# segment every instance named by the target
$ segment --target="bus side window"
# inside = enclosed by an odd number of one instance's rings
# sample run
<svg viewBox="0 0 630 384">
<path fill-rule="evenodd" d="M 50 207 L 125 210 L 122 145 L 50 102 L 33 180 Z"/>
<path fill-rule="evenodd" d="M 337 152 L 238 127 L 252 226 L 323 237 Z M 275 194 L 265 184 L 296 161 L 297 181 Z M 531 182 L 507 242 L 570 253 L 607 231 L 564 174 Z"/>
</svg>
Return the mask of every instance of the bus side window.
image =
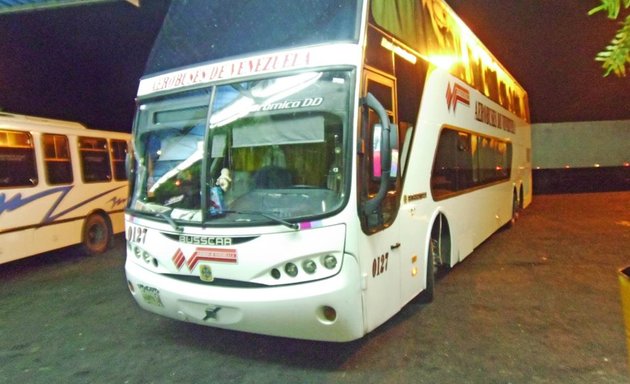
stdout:
<svg viewBox="0 0 630 384">
<path fill-rule="evenodd" d="M 369 194 L 374 194 L 379 190 L 381 172 L 380 167 L 380 125 L 376 123 L 380 120 L 374 111 L 368 110 L 368 116 L 366 137 L 373 137 L 374 139 L 370 144 L 369 157 L 371 165 L 369 165 L 370 169 L 370 173 L 368 187 Z M 372 93 L 385 109 L 389 118 L 391 124 L 396 124 L 397 121 L 395 113 L 396 109 L 395 105 L 396 101 L 394 93 L 395 84 L 392 79 L 370 73 L 367 80 L 367 92 Z M 392 191 L 396 190 L 396 184 L 395 182 L 396 174 L 394 174 L 393 181 L 390 185 L 389 190 Z M 397 163 L 393 163 L 391 168 L 397 167 Z M 398 143 L 395 143 L 394 148 L 398 149 Z M 392 158 L 393 162 L 397 162 L 397 158 Z"/>
<path fill-rule="evenodd" d="M 69 145 L 67 137 L 64 135 L 50 134 L 42 134 L 44 158 L 47 181 L 49 185 L 65 184 L 69 184 L 73 182 L 72 166 L 70 156 Z"/>
<path fill-rule="evenodd" d="M 400 122 L 400 133 L 404 132 L 404 137 L 401 150 L 400 157 L 400 169 L 401 175 L 406 169 L 406 165 L 410 147 L 411 143 L 411 139 L 413 135 L 413 127 L 408 125 L 409 124 L 405 122 Z"/>
<path fill-rule="evenodd" d="M 512 147 L 511 143 L 498 139 L 460 131 L 445 127 L 441 132 L 436 152 L 431 178 L 431 188 L 434 198 L 439 200 L 470 189 L 490 184 L 497 181 L 509 179 L 511 170 L 512 152 Z"/>
<path fill-rule="evenodd" d="M 35 155 L 32 137 L 29 133 L 3 130 L 0 130 L 0 188 L 27 186 L 33 186 L 38 184 L 37 171 L 35 161 Z"/>
<path fill-rule="evenodd" d="M 406 161 L 410 150 L 413 127 L 417 123 L 420 104 L 429 66 L 425 60 L 418 60 L 414 63 L 402 58 L 398 55 L 394 55 L 395 65 L 395 74 L 397 79 L 405 79 L 396 83 L 398 116 L 398 121 L 401 143 L 401 155 L 400 172 L 403 176 L 405 172 Z"/>
<path fill-rule="evenodd" d="M 471 135 L 465 132 L 461 132 L 448 128 L 444 128 L 440 135 L 431 177 L 431 185 L 433 196 L 438 199 L 473 186 L 473 169 L 471 139 Z"/>
<path fill-rule="evenodd" d="M 122 181 L 127 180 L 127 176 L 125 164 L 127 153 L 127 141 L 113 139 L 110 141 L 111 149 L 114 179 Z"/>
<path fill-rule="evenodd" d="M 102 138 L 86 137 L 79 137 L 79 148 L 83 179 L 86 182 L 96 182 L 111 181 L 112 178 L 107 140 Z"/>
</svg>

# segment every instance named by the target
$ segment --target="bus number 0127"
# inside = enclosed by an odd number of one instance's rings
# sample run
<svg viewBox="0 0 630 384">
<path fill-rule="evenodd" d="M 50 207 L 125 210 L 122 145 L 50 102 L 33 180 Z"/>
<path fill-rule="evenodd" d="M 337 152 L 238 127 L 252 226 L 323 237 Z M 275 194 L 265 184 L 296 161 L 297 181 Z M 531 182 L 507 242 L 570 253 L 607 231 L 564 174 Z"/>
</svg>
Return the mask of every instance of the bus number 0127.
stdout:
<svg viewBox="0 0 630 384">
<path fill-rule="evenodd" d="M 387 271 L 388 261 L 388 253 L 387 253 L 380 255 L 380 257 L 373 258 L 372 269 L 372 276 L 375 277 Z"/>
<path fill-rule="evenodd" d="M 128 240 L 132 242 L 143 244 L 145 243 L 147 231 L 147 228 L 136 227 L 134 226 L 130 226 L 128 227 L 127 236 Z"/>
</svg>

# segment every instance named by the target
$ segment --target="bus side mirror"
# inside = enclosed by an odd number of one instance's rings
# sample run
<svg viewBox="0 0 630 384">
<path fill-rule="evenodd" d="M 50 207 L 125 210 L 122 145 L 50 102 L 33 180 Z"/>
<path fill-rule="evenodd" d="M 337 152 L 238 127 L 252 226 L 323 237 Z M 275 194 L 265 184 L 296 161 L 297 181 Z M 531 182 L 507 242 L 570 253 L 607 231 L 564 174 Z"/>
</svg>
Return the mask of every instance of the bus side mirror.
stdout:
<svg viewBox="0 0 630 384">
<path fill-rule="evenodd" d="M 369 92 L 364 99 L 366 106 L 375 111 L 379 118 L 379 123 L 377 123 L 372 131 L 373 155 L 373 176 L 380 176 L 380 180 L 379 189 L 375 196 L 365 202 L 363 206 L 363 214 L 366 215 L 368 226 L 379 226 L 382 222 L 382 212 L 381 205 L 386 196 L 392 173 L 395 179 L 398 169 L 398 127 L 390 123 L 389 118 L 385 109 L 379 101 Z M 390 177 L 383 177 L 383 175 L 390 175 Z M 391 160 L 395 158 L 395 163 Z"/>
<path fill-rule="evenodd" d="M 384 163 L 387 159 L 382 156 L 384 151 L 381 145 L 383 141 L 382 136 L 382 124 L 378 123 L 374 125 L 373 146 L 373 160 L 372 179 L 381 179 L 383 169 L 389 169 L 389 177 L 391 181 L 396 179 L 399 166 L 399 151 L 398 140 L 399 130 L 397 124 L 390 124 L 389 139 L 390 150 L 388 151 L 390 155 L 389 164 Z"/>
</svg>

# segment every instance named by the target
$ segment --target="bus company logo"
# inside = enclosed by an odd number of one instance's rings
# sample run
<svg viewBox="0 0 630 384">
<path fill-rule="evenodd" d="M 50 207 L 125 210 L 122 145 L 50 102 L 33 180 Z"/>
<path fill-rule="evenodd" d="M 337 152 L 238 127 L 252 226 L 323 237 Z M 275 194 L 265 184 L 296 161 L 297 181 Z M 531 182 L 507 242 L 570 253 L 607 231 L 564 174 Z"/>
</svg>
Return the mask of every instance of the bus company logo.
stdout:
<svg viewBox="0 0 630 384">
<path fill-rule="evenodd" d="M 126 197 L 120 198 L 116 196 L 113 197 L 113 198 L 108 201 L 111 202 L 111 208 L 115 208 L 116 206 L 123 205 L 126 203 L 127 199 Z"/>
<path fill-rule="evenodd" d="M 455 112 L 457 104 L 460 103 L 470 107 L 470 94 L 469 90 L 460 85 L 456 83 L 455 84 L 449 83 L 447 86 L 446 95 L 446 99 L 448 110 Z"/>
<path fill-rule="evenodd" d="M 198 245 L 205 246 L 203 245 L 216 246 L 227 246 L 232 245 L 232 238 L 226 237 L 203 236 L 197 235 L 188 235 L 182 234 L 178 236 L 178 241 L 185 244 Z"/>
<path fill-rule="evenodd" d="M 189 271 L 193 271 L 199 262 L 203 261 L 212 262 L 237 263 L 237 253 L 235 249 L 204 248 L 197 248 L 192 256 L 188 260 L 180 249 L 177 250 L 171 259 L 178 271 L 185 265 L 188 267 Z"/>
<path fill-rule="evenodd" d="M 181 249 L 178 249 L 175 254 L 172 258 L 172 261 L 179 271 L 185 262 L 187 260 L 186 259 Z"/>
<path fill-rule="evenodd" d="M 214 281 L 214 277 L 212 273 L 212 269 L 209 265 L 203 264 L 201 264 L 199 268 L 199 276 L 202 281 L 208 282 L 212 282 Z"/>
</svg>

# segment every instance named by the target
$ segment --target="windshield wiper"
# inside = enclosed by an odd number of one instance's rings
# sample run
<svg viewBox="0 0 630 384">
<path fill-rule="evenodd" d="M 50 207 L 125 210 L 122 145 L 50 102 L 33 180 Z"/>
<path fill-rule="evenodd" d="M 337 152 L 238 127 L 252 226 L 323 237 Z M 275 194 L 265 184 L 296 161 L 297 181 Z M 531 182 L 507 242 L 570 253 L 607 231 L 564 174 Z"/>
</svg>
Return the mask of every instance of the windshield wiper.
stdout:
<svg viewBox="0 0 630 384">
<path fill-rule="evenodd" d="M 273 221 L 283 225 L 294 230 L 299 230 L 299 225 L 296 223 L 291 223 L 280 218 L 272 215 L 261 212 L 255 212 L 258 214 Z"/>
<path fill-rule="evenodd" d="M 183 231 L 181 230 L 183 229 L 179 226 L 177 224 L 169 215 L 164 212 L 156 212 L 156 215 L 162 218 L 175 230 L 179 232 Z"/>
<path fill-rule="evenodd" d="M 296 223 L 292 223 L 285 220 L 274 215 L 259 211 L 224 211 L 224 213 L 248 214 L 257 215 L 264 217 L 274 222 L 285 226 L 291 229 L 295 230 L 299 230 L 299 225 Z"/>
</svg>

